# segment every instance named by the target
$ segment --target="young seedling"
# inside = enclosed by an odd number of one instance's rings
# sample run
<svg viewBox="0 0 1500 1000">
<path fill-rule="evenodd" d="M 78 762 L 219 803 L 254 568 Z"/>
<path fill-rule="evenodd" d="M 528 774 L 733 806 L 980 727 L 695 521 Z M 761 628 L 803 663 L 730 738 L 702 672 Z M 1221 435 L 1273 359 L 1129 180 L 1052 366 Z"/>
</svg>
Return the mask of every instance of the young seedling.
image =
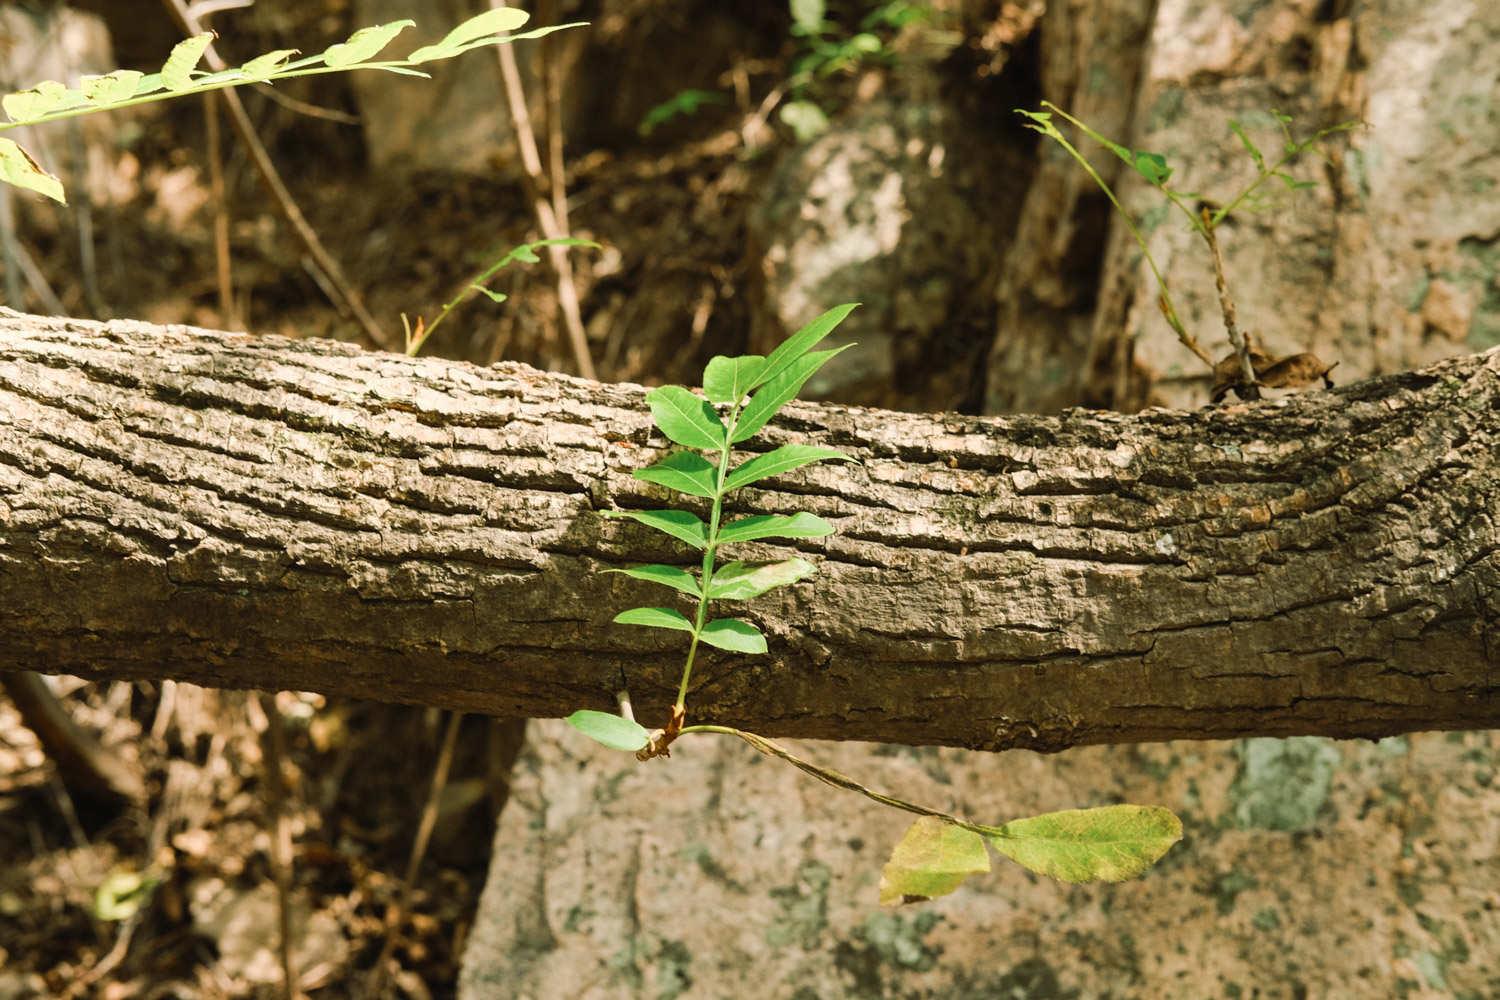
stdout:
<svg viewBox="0 0 1500 1000">
<path fill-rule="evenodd" d="M 83 76 L 77 89 L 49 80 L 22 91 L 5 94 L 0 103 L 9 121 L 0 123 L 0 132 L 105 111 L 115 110 L 209 91 L 258 84 L 271 84 L 285 79 L 358 70 L 373 70 L 427 78 L 420 65 L 455 57 L 474 50 L 542 36 L 586 23 L 580 22 L 538 28 L 521 34 L 509 34 L 529 21 L 529 14 L 511 7 L 490 9 L 458 25 L 438 42 L 418 48 L 404 58 L 379 60 L 375 58 L 415 21 L 407 19 L 359 29 L 345 41 L 333 45 L 316 55 L 299 58 L 297 49 L 271 51 L 223 72 L 203 72 L 196 68 L 215 36 L 211 33 L 198 34 L 176 45 L 160 71 L 148 74 L 133 70 L 116 70 L 105 75 Z M 0 181 L 34 191 L 59 202 L 66 202 L 63 185 L 14 140 L 0 136 Z"/>
<path fill-rule="evenodd" d="M 1320 379 L 1331 386 L 1328 375 L 1333 366 L 1324 364 L 1313 354 L 1298 354 L 1274 360 L 1257 349 L 1249 332 L 1240 330 L 1234 305 L 1229 293 L 1216 233 L 1217 227 L 1237 210 L 1263 207 L 1260 190 L 1267 181 L 1278 180 L 1291 192 L 1316 187 L 1312 182 L 1298 180 L 1287 170 L 1296 160 L 1331 136 L 1355 129 L 1361 122 L 1347 121 L 1320 130 L 1298 141 L 1290 129 L 1293 118 L 1279 111 L 1271 111 L 1283 138 L 1280 156 L 1270 161 L 1254 143 L 1242 123 L 1231 119 L 1228 126 L 1240 141 L 1256 166 L 1256 177 L 1219 207 L 1196 195 L 1177 191 L 1168 185 L 1174 171 L 1161 155 L 1128 147 L 1109 139 L 1056 105 L 1043 100 L 1042 111 L 1014 109 L 1027 120 L 1026 127 L 1054 140 L 1080 165 L 1111 202 L 1141 251 L 1159 288 L 1158 307 L 1179 341 L 1215 372 L 1214 401 L 1218 402 L 1229 390 L 1246 399 L 1259 398 L 1259 387 L 1299 387 Z M 1179 316 L 1164 277 L 1138 224 L 1086 157 L 1060 131 L 1052 119 L 1055 113 L 1123 161 L 1185 216 L 1191 228 L 1202 237 L 1209 251 L 1223 320 L 1233 353 L 1216 363 L 1187 330 Z"/>
<path fill-rule="evenodd" d="M 968 875 L 990 870 L 988 847 L 1034 871 L 1066 882 L 1119 881 L 1143 873 L 1181 838 L 1181 821 L 1165 808 L 1125 805 L 1051 813 L 994 826 L 981 825 L 874 790 L 840 773 L 812 763 L 762 736 L 727 726 L 687 724 L 687 701 L 695 659 L 701 643 L 742 654 L 766 653 L 767 641 L 753 623 L 737 617 L 709 618 L 713 602 L 747 600 L 814 575 L 815 564 L 799 557 L 768 563 L 718 562 L 722 546 L 769 538 L 798 539 L 828 536 L 834 526 L 814 514 L 754 515 L 723 522 L 724 499 L 735 490 L 814 463 L 855 460 L 832 447 L 786 444 L 734 465 L 733 449 L 758 433 L 816 371 L 844 349 L 813 350 L 856 306 L 847 303 L 822 314 L 766 356 L 713 357 L 703 374 L 703 397 L 677 385 L 654 389 L 646 395 L 655 424 L 668 439 L 683 449 L 633 473 L 635 477 L 711 503 L 708 523 L 689 510 L 607 510 L 604 516 L 631 519 L 673 537 L 703 553 L 699 573 L 659 563 L 609 571 L 666 587 L 695 600 L 690 615 L 670 606 L 637 607 L 619 613 L 616 623 L 686 632 L 690 638 L 676 698 L 665 725 L 651 732 L 633 719 L 624 696 L 620 715 L 583 709 L 566 719 L 576 729 L 607 748 L 635 754 L 641 761 L 670 756 L 670 746 L 683 735 L 729 735 L 826 783 L 920 816 L 898 843 L 882 873 L 880 899 L 884 905 L 925 899 L 953 892 Z"/>
</svg>

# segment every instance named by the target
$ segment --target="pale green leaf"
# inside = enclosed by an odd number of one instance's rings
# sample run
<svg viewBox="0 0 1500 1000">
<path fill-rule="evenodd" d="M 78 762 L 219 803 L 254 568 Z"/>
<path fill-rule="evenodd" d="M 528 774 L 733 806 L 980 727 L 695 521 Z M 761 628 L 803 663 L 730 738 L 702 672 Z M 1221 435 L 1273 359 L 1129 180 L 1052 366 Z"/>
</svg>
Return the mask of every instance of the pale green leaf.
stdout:
<svg viewBox="0 0 1500 1000">
<path fill-rule="evenodd" d="M 666 386 L 650 390 L 646 398 L 656 424 L 668 438 L 678 444 L 695 449 L 720 450 L 725 442 L 725 428 L 709 402 L 680 386 Z"/>
<path fill-rule="evenodd" d="M 86 104 L 87 98 L 83 92 L 69 89 L 62 83 L 55 81 L 44 81 L 29 89 L 9 94 L 0 99 L 0 105 L 12 121 L 19 122 L 35 120 L 55 112 Z"/>
<path fill-rule="evenodd" d="M 835 449 L 820 446 L 798 445 L 786 445 L 752 459 L 739 466 L 728 475 L 725 482 L 725 491 L 733 490 L 757 481 L 784 473 L 814 462 L 835 460 L 853 462 L 852 458 Z"/>
<path fill-rule="evenodd" d="M 776 515 L 759 515 L 738 519 L 721 527 L 717 539 L 718 545 L 749 541 L 770 537 L 793 538 L 820 537 L 833 533 L 834 529 L 827 521 L 811 513 L 800 512 L 790 516 Z"/>
<path fill-rule="evenodd" d="M 988 836 L 991 844 L 997 851 L 1036 873 L 1071 883 L 1098 881 L 1116 882 L 1142 875 L 1182 837 L 1182 822 L 1166 808 L 1129 805 L 1115 805 L 1090 809 L 1066 810 L 1014 821 L 1003 825 L 999 833 Z"/>
<path fill-rule="evenodd" d="M 530 14 L 515 8 L 501 7 L 491 9 L 479 14 L 455 27 L 440 42 L 419 48 L 408 57 L 409 63 L 420 63 L 433 60 L 451 58 L 462 53 L 471 43 L 480 42 L 497 33 L 511 31 L 526 23 Z"/>
<path fill-rule="evenodd" d="M 816 566 L 800 557 L 787 560 L 770 564 L 750 565 L 739 562 L 729 563 L 714 572 L 706 595 L 712 600 L 749 600 L 775 588 L 794 583 L 814 574 Z"/>
<path fill-rule="evenodd" d="M 238 68 L 248 80 L 266 80 L 285 68 L 288 60 L 301 51 L 296 49 L 282 49 L 269 52 L 248 61 Z"/>
<path fill-rule="evenodd" d="M 635 478 L 667 487 L 694 496 L 711 499 L 716 496 L 716 467 L 695 452 L 682 452 L 674 453 L 654 465 L 633 471 Z"/>
<path fill-rule="evenodd" d="M 606 517 L 631 519 L 677 538 L 699 549 L 706 547 L 707 526 L 691 512 L 675 510 L 612 510 L 600 512 Z"/>
<path fill-rule="evenodd" d="M 816 103 L 806 100 L 795 100 L 784 103 L 778 111 L 778 118 L 785 125 L 790 128 L 799 142 L 808 142 L 825 132 L 830 125 L 826 114 Z"/>
<path fill-rule="evenodd" d="M 691 632 L 694 630 L 692 623 L 678 611 L 669 608 L 651 607 L 637 607 L 618 613 L 613 620 L 615 623 Z"/>
<path fill-rule="evenodd" d="M 207 32 L 186 39 L 176 45 L 172 50 L 160 73 L 162 83 L 169 91 L 182 92 L 191 89 L 194 85 L 192 74 L 215 36 L 212 32 Z"/>
<path fill-rule="evenodd" d="M 804 34 L 815 35 L 819 33 L 825 17 L 825 0 L 789 0 L 790 11 L 795 27 Z"/>
<path fill-rule="evenodd" d="M 144 77 L 144 73 L 132 70 L 117 70 L 105 75 L 86 75 L 81 78 L 80 87 L 83 93 L 90 103 L 100 106 L 112 105 L 129 99 L 134 96 L 137 86 Z"/>
<path fill-rule="evenodd" d="M 755 626 L 742 620 L 729 618 L 713 620 L 704 625 L 700 638 L 702 642 L 729 651 L 753 654 L 766 653 L 767 645 L 763 635 Z"/>
<path fill-rule="evenodd" d="M 646 729 L 634 721 L 615 714 L 586 710 L 578 710 L 564 720 L 579 732 L 607 748 L 627 752 L 634 752 L 642 749 L 649 743 L 650 737 Z"/>
<path fill-rule="evenodd" d="M 103 921 L 116 921 L 128 919 L 139 911 L 142 906 L 150 902 L 153 892 L 163 879 L 153 872 L 118 869 L 109 874 L 95 891 L 93 908 L 94 916 Z"/>
<path fill-rule="evenodd" d="M 633 578 L 668 586 L 694 597 L 701 595 L 697 580 L 692 574 L 678 567 L 656 564 L 648 564 L 621 569 L 606 569 L 605 573 L 619 573 Z"/>
<path fill-rule="evenodd" d="M 60 180 L 40 167 L 29 153 L 11 139 L 0 137 L 0 181 L 39 193 L 60 203 L 66 203 L 64 189 Z"/>
<path fill-rule="evenodd" d="M 323 63 L 332 68 L 344 68 L 369 61 L 380 52 L 405 29 L 416 26 L 414 20 L 405 19 L 359 29 L 344 42 L 331 45 L 323 52 Z"/>
<path fill-rule="evenodd" d="M 710 360 L 703 373 L 703 387 L 706 395 L 711 402 L 724 404 L 736 404 L 750 391 L 764 366 L 766 358 L 756 355 L 735 357 L 716 356 Z"/>
<path fill-rule="evenodd" d="M 854 345 L 850 344 L 836 349 L 814 352 L 793 360 L 777 377 L 763 384 L 750 399 L 739 417 L 732 442 L 738 443 L 748 439 L 761 429 L 783 405 L 795 397 L 807 380 L 830 359 Z"/>
<path fill-rule="evenodd" d="M 924 816 L 914 822 L 896 845 L 882 871 L 878 901 L 883 905 L 894 905 L 939 897 L 955 891 L 970 875 L 986 873 L 990 870 L 990 861 L 982 835 L 936 817 Z"/>
</svg>

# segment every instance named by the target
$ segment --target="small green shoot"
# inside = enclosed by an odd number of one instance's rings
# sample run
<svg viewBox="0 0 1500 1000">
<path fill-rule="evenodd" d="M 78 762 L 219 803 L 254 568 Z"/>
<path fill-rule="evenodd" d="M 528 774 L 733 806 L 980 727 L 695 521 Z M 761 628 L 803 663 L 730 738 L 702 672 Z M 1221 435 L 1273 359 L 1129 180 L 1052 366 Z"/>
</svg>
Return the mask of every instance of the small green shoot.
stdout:
<svg viewBox="0 0 1500 1000">
<path fill-rule="evenodd" d="M 586 23 L 579 22 L 539 28 L 519 34 L 511 34 L 529 20 L 528 14 L 515 8 L 504 7 L 488 10 L 458 25 L 440 42 L 419 48 L 404 58 L 377 60 L 377 56 L 414 22 L 407 19 L 359 29 L 345 41 L 331 46 L 318 54 L 297 59 L 298 50 L 286 49 L 260 55 L 239 67 L 210 73 L 197 68 L 215 36 L 208 32 L 177 43 L 159 72 L 148 74 L 126 69 L 82 78 L 77 89 L 49 80 L 0 98 L 0 106 L 10 121 L 0 123 L 0 132 L 105 111 L 115 110 L 209 91 L 315 75 L 358 70 L 375 70 L 410 76 L 428 77 L 418 66 L 429 62 L 450 59 L 480 48 L 536 38 Z M 37 192 L 58 202 L 66 202 L 62 184 L 12 139 L 0 138 L 0 181 Z"/>
<path fill-rule="evenodd" d="M 976 824 L 873 790 L 833 770 L 813 763 L 754 733 L 717 725 L 686 725 L 686 706 L 699 645 L 750 655 L 767 653 L 767 639 L 752 622 L 736 617 L 709 618 L 709 605 L 721 601 L 746 601 L 813 577 L 817 566 L 800 556 L 767 563 L 717 562 L 722 546 L 770 538 L 787 540 L 824 537 L 834 533 L 834 525 L 810 512 L 723 518 L 724 499 L 733 491 L 815 463 L 855 459 L 829 446 L 787 444 L 734 464 L 733 448 L 754 436 L 838 350 L 814 350 L 856 307 L 848 303 L 825 312 L 765 356 L 713 357 L 703 373 L 703 396 L 679 385 L 652 389 L 646 397 L 656 427 L 680 449 L 633 473 L 636 478 L 711 504 L 707 523 L 690 510 L 605 510 L 604 516 L 633 520 L 684 542 L 702 553 L 699 571 L 652 563 L 608 571 L 663 587 L 692 599 L 692 608 L 641 606 L 618 613 L 615 623 L 688 633 L 689 643 L 675 701 L 665 727 L 649 732 L 635 722 L 621 693 L 622 715 L 580 710 L 567 723 L 598 743 L 645 760 L 669 756 L 671 743 L 688 733 L 736 736 L 761 753 L 779 758 L 825 783 L 920 816 L 897 845 L 880 879 L 880 902 L 894 904 L 945 895 L 957 889 L 968 876 L 990 871 L 990 848 L 1036 872 L 1064 881 L 1116 881 L 1141 874 L 1181 838 L 1181 824 L 1171 812 L 1158 807 L 1118 806 L 1053 813 L 994 826 Z"/>
<path fill-rule="evenodd" d="M 690 117 L 706 106 L 726 104 L 729 98 L 721 92 L 689 88 L 679 92 L 672 97 L 648 110 L 637 127 L 638 134 L 643 137 L 649 137 L 659 128 L 678 118 Z"/>
</svg>

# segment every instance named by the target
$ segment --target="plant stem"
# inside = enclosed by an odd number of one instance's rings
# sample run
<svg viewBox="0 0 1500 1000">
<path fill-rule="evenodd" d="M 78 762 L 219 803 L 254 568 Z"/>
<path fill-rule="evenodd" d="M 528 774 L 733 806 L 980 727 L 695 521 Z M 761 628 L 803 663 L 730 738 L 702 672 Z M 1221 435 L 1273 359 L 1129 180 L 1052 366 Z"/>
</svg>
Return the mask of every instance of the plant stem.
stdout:
<svg viewBox="0 0 1500 1000">
<path fill-rule="evenodd" d="M 1009 836 L 1004 828 L 969 822 L 953 815 L 876 791 L 835 770 L 822 767 L 797 756 L 778 744 L 756 734 L 729 727 L 713 725 L 694 725 L 683 727 L 680 734 L 697 733 L 708 733 L 734 736 L 744 741 L 761 753 L 784 760 L 813 777 L 831 786 L 855 792 L 884 805 L 919 815 L 934 817 L 984 836 L 997 837 Z"/>
<path fill-rule="evenodd" d="M 695 619 L 691 643 L 686 659 L 675 706 L 680 711 L 685 709 L 685 700 L 701 632 L 704 626 L 709 599 L 708 594 L 713 571 L 724 492 L 724 486 L 731 454 L 733 436 L 740 411 L 740 402 L 736 402 L 730 411 L 723 446 L 720 451 L 719 462 L 715 482 L 715 491 L 700 580 L 700 597 Z"/>
</svg>

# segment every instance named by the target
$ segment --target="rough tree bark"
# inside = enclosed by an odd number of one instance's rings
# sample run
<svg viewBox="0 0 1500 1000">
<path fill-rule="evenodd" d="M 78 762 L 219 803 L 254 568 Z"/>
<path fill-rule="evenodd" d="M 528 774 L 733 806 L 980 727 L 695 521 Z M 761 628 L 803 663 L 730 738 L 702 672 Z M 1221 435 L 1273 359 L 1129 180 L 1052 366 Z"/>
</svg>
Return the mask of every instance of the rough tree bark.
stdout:
<svg viewBox="0 0 1500 1000">
<path fill-rule="evenodd" d="M 806 469 L 730 503 L 734 512 L 812 510 L 835 523 L 837 535 L 797 546 L 821 564 L 815 579 L 755 602 L 748 613 L 771 638 L 769 657 L 712 656 L 697 673 L 690 714 L 772 734 L 1053 750 L 1076 744 L 1301 732 L 1351 736 L 1500 725 L 1500 530 L 1500 351 L 1264 405 L 1122 415 L 1073 411 L 1049 419 L 922 416 L 838 406 L 791 405 L 765 442 L 819 441 L 847 449 L 862 465 Z M 360 351 L 348 345 L 125 323 L 99 324 L 1 313 L 0 318 L 0 666 L 108 678 L 175 678 L 209 685 L 304 689 L 522 717 L 607 706 L 623 678 L 648 721 L 670 700 L 681 653 L 676 635 L 609 625 L 618 609 L 667 601 L 654 587 L 598 570 L 639 561 L 693 562 L 684 546 L 598 511 L 673 502 L 628 473 L 661 451 L 636 385 L 602 385 L 507 364 L 488 368 Z"/>
</svg>

